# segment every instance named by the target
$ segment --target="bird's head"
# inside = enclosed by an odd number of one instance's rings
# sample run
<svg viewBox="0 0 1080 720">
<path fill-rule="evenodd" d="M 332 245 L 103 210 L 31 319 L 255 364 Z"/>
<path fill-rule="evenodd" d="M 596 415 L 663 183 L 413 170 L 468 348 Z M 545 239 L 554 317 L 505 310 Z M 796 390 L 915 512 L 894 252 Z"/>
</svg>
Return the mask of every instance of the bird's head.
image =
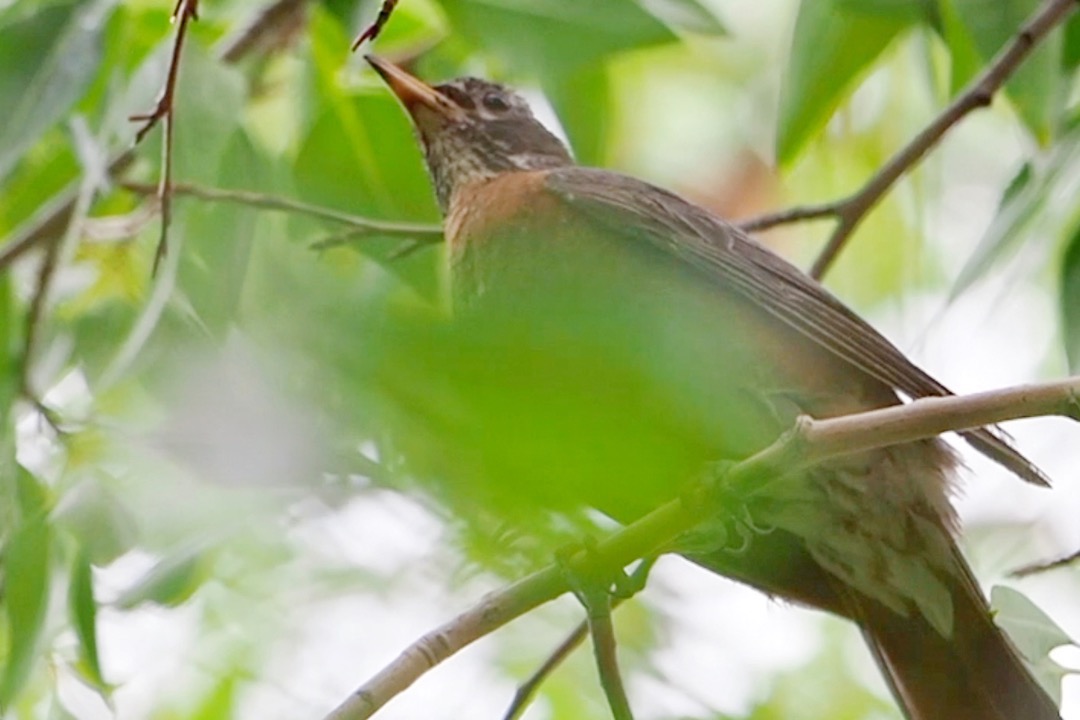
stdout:
<svg viewBox="0 0 1080 720">
<path fill-rule="evenodd" d="M 435 86 L 428 85 L 386 60 L 368 55 L 367 60 L 383 78 L 408 111 L 419 136 L 440 206 L 445 214 L 455 190 L 471 183 L 486 180 L 506 172 L 546 169 L 571 165 L 573 161 L 566 147 L 535 118 L 524 99 L 513 91 L 498 84 L 474 78 L 460 78 Z"/>
</svg>

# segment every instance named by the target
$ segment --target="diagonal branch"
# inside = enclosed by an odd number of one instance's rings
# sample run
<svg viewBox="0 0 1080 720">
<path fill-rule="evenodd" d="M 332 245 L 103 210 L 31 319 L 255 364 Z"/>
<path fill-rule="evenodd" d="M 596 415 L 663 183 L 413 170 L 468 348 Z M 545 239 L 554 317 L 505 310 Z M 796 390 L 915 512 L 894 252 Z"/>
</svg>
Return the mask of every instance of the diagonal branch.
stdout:
<svg viewBox="0 0 1080 720">
<path fill-rule="evenodd" d="M 949 130 L 973 110 L 989 105 L 994 95 L 1041 41 L 1079 6 L 1076 0 L 1046 0 L 990 62 L 939 115 L 895 155 L 854 194 L 840 200 L 819 205 L 798 207 L 749 219 L 739 225 L 746 230 L 760 230 L 786 223 L 828 217 L 837 218 L 838 224 L 808 273 L 818 280 L 826 273 L 854 231 L 869 212 L 895 183 L 933 149 Z"/>
<path fill-rule="evenodd" d="M 172 189 L 174 196 L 188 196 L 211 202 L 221 202 L 245 205 L 262 209 L 289 212 L 341 224 L 349 228 L 350 236 L 360 234 L 398 236 L 406 236 L 427 243 L 441 242 L 443 238 L 442 228 L 438 225 L 377 220 L 295 200 L 285 197 L 243 190 L 217 188 L 187 183 L 175 183 Z M 156 187 L 146 183 L 124 182 L 119 186 L 137 194 L 152 195 L 156 193 Z"/>
<path fill-rule="evenodd" d="M 732 468 L 722 482 L 737 491 L 783 471 L 787 472 L 818 463 L 829 458 L 932 437 L 948 431 L 963 431 L 1012 419 L 1057 414 L 1080 422 L 1080 375 L 1057 381 L 968 395 L 921 399 L 904 405 L 819 421 L 805 417 L 769 447 Z M 487 595 L 474 607 L 417 640 L 396 659 L 348 697 L 325 720 L 362 720 L 369 717 L 429 670 L 469 644 L 569 590 L 566 568 L 585 574 L 611 572 L 656 551 L 715 511 L 713 503 L 678 500 L 669 502 L 587 550 Z"/>
</svg>

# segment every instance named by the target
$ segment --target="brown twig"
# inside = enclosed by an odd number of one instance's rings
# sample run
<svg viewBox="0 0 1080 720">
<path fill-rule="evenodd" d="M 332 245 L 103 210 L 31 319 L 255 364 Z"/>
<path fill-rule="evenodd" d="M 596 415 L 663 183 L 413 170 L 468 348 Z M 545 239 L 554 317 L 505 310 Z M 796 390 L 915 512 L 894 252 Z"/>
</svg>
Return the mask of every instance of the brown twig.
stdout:
<svg viewBox="0 0 1080 720">
<path fill-rule="evenodd" d="M 26 319 L 23 349 L 19 372 L 19 393 L 31 403 L 53 428 L 59 433 L 59 428 L 50 411 L 32 386 L 30 376 L 39 341 L 44 314 L 63 243 L 57 242 L 49 245 L 39 267 L 34 289 Z"/>
<path fill-rule="evenodd" d="M 161 233 L 155 253 L 152 270 L 155 275 L 167 250 L 168 234 L 171 222 L 172 178 L 173 164 L 172 160 L 175 96 L 182 51 L 190 20 L 198 20 L 198 0 L 177 0 L 171 20 L 177 24 L 175 38 L 169 62 L 165 83 L 153 109 L 147 113 L 132 115 L 129 120 L 144 123 L 136 133 L 135 141 L 137 145 L 159 121 L 164 122 L 164 135 L 162 147 L 162 172 L 157 192 L 161 216 Z"/>
<path fill-rule="evenodd" d="M 5 269 L 24 254 L 38 246 L 56 239 L 67 224 L 80 183 L 76 181 L 67 186 L 28 220 L 18 227 L 12 235 L 12 239 L 0 247 L 0 272 Z M 287 11 L 293 6 L 306 4 L 307 0 L 280 0 L 270 6 L 235 39 L 228 39 L 223 44 L 219 55 L 228 65 L 242 60 L 252 49 L 266 45 L 265 35 L 280 31 L 279 15 L 283 10 L 274 10 L 283 5 Z M 109 163 L 109 177 L 117 178 L 134 162 L 135 154 L 130 148 L 115 156 Z M 266 18 L 261 23 L 259 18 Z"/>
<path fill-rule="evenodd" d="M 356 38 L 351 46 L 351 50 L 355 52 L 366 40 L 375 40 L 381 32 L 383 28 L 389 20 L 397 4 L 398 0 L 383 0 L 378 14 L 374 22 L 372 23 Z"/>
<path fill-rule="evenodd" d="M 1008 420 L 1043 415 L 1060 415 L 1080 421 L 1080 375 L 1055 382 L 1004 389 L 973 395 L 921 399 L 905 405 L 823 420 L 801 419 L 795 427 L 761 452 L 734 466 L 723 479 L 725 486 L 735 490 L 760 484 L 763 478 L 818 463 L 832 457 L 933 437 L 948 431 L 962 431 Z M 461 649 L 569 589 L 564 566 L 551 566 L 487 596 L 476 606 L 415 642 L 390 664 L 352 694 L 327 716 L 327 720 L 364 720 L 426 672 Z M 654 552 L 716 510 L 709 502 L 688 502 L 682 499 L 671 501 L 597 544 L 594 549 L 579 552 L 562 565 L 592 573 L 615 570 Z"/>
<path fill-rule="evenodd" d="M 528 679 L 519 685 L 502 720 L 516 720 L 526 709 L 540 687 L 556 668 L 560 666 L 588 635 L 589 629 L 587 621 L 583 621 L 573 629 Z"/>
<path fill-rule="evenodd" d="M 1070 565 L 1080 560 L 1080 549 L 1068 555 L 1051 561 L 1031 564 L 1017 569 L 1011 572 L 1010 576 L 1016 578 L 1021 578 L 1049 571 Z"/>
<path fill-rule="evenodd" d="M 188 183 L 175 183 L 172 189 L 174 195 L 195 197 L 205 201 L 233 203 L 259 208 L 300 214 L 348 226 L 350 237 L 360 234 L 410 237 L 428 243 L 440 242 L 443 236 L 441 226 L 429 224 L 383 221 L 355 215 L 279 196 L 244 190 L 215 188 Z M 132 192 L 143 195 L 152 195 L 156 193 L 155 186 L 144 183 L 124 182 L 119 185 Z M 329 247 L 340 243 L 334 242 Z"/>
<path fill-rule="evenodd" d="M 841 200 L 814 206 L 799 207 L 747 220 L 739 225 L 745 229 L 760 230 L 786 223 L 833 216 L 839 222 L 808 273 L 819 280 L 830 267 L 852 234 L 868 213 L 895 182 L 917 164 L 942 138 L 952 127 L 973 110 L 989 105 L 994 95 L 1035 47 L 1077 7 L 1077 0 L 1046 0 L 990 62 L 937 117 L 892 158 L 857 192 Z"/>
</svg>

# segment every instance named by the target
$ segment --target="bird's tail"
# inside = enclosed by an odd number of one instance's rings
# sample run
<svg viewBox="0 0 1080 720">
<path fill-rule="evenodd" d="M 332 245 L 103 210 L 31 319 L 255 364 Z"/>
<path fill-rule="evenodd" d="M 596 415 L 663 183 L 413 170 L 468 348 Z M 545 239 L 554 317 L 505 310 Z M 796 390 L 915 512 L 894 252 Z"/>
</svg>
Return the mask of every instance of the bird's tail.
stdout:
<svg viewBox="0 0 1080 720">
<path fill-rule="evenodd" d="M 958 551 L 955 555 L 962 571 L 952 582 L 954 617 L 952 637 L 945 637 L 917 612 L 905 618 L 864 596 L 849 595 L 851 615 L 857 620 L 888 681 L 910 720 L 1061 720 L 1056 704 L 1025 667 L 1019 652 L 993 621 L 989 607 Z"/>
</svg>

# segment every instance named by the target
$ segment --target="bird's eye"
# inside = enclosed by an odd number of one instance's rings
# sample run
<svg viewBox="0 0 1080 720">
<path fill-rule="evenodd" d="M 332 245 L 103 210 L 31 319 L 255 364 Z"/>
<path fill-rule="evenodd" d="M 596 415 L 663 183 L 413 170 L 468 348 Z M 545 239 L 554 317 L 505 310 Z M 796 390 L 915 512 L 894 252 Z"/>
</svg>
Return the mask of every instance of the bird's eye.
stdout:
<svg viewBox="0 0 1080 720">
<path fill-rule="evenodd" d="M 509 110 L 510 106 L 504 97 L 496 93 L 487 93 L 482 99 L 482 103 L 485 108 L 494 112 L 502 112 Z"/>
</svg>

